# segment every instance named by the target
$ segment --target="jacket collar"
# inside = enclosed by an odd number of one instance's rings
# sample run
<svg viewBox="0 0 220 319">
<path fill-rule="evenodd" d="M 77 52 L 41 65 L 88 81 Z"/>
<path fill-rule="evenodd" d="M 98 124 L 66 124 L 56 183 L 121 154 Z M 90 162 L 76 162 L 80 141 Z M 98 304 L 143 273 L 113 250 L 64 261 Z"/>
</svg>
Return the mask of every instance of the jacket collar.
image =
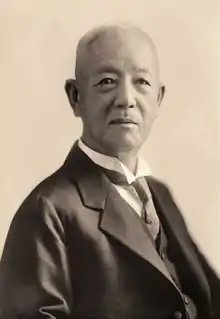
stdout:
<svg viewBox="0 0 220 319">
<path fill-rule="evenodd" d="M 94 164 L 89 158 L 78 146 L 76 142 L 73 146 L 63 166 L 67 174 L 71 181 L 75 184 L 79 191 L 83 205 L 90 208 L 97 209 L 104 209 L 105 205 L 106 198 L 110 182 L 109 181 L 98 165 Z"/>
</svg>

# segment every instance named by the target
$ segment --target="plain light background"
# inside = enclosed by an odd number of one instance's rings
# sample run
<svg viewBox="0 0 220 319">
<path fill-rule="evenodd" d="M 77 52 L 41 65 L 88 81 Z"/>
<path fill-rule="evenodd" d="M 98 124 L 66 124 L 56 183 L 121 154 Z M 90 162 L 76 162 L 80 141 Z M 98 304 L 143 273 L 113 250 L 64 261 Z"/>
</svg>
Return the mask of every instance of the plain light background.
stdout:
<svg viewBox="0 0 220 319">
<path fill-rule="evenodd" d="M 219 154 L 218 109 L 219 61 L 218 44 L 220 37 L 218 0 L 185 0 L 123 1 L 49 0 L 45 1 L 21 0 L 0 0 L 0 105 L 1 109 L 0 124 L 0 140 L 1 144 L 0 163 L 0 255 L 2 250 L 10 222 L 19 205 L 35 185 L 62 164 L 73 142 L 81 134 L 81 123 L 73 116 L 63 89 L 65 79 L 74 75 L 74 63 L 76 42 L 88 29 L 97 24 L 114 20 L 128 21 L 141 25 L 153 38 L 157 46 L 161 64 L 161 78 L 167 88 L 165 99 L 161 107 L 161 113 L 154 126 L 151 136 L 143 148 L 142 153 L 149 163 L 155 175 L 168 183 L 196 241 L 216 269 L 220 272 L 220 203 L 218 199 L 220 194 L 219 173 Z"/>
</svg>

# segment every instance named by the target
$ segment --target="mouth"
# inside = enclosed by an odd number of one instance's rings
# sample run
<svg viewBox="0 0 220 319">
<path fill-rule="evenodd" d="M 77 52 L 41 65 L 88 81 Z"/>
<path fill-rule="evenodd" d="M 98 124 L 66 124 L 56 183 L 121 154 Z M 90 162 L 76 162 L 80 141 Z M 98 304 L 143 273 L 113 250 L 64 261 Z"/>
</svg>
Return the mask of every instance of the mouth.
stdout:
<svg viewBox="0 0 220 319">
<path fill-rule="evenodd" d="M 137 125 L 137 122 L 133 121 L 135 120 L 124 118 L 117 118 L 119 119 L 114 119 L 109 122 L 110 125 Z"/>
</svg>

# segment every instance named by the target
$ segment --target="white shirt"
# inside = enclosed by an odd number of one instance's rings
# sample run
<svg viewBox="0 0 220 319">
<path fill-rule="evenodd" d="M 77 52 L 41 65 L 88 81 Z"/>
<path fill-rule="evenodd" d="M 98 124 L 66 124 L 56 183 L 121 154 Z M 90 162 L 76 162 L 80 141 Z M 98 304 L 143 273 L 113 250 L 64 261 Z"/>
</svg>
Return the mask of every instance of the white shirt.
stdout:
<svg viewBox="0 0 220 319">
<path fill-rule="evenodd" d="M 81 139 L 78 141 L 78 145 L 83 152 L 96 164 L 104 168 L 112 170 L 120 173 L 125 175 L 127 179 L 129 184 L 130 184 L 136 179 L 140 177 L 147 176 L 151 175 L 151 171 L 149 166 L 143 158 L 139 156 L 137 163 L 137 170 L 135 176 L 118 158 L 105 155 L 97 152 L 88 147 Z M 116 189 L 126 202 L 140 215 L 141 215 L 142 204 L 140 199 L 137 194 L 129 191 L 122 186 L 116 185 L 112 183 Z"/>
</svg>

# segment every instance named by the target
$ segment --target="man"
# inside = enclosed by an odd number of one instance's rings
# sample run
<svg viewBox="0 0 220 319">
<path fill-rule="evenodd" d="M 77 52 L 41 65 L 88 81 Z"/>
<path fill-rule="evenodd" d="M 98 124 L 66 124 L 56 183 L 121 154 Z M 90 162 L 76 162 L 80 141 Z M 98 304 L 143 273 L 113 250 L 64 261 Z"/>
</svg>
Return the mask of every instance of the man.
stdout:
<svg viewBox="0 0 220 319">
<path fill-rule="evenodd" d="M 87 33 L 79 42 L 76 57 L 75 80 L 67 80 L 65 88 L 75 116 L 80 117 L 83 123 L 83 130 L 81 139 L 75 143 L 63 166 L 34 189 L 21 206 L 13 219 L 6 241 L 0 267 L 0 319 L 25 318 L 120 319 L 164 319 L 179 318 L 220 319 L 220 287 L 219 280 L 190 238 L 183 220 L 166 186 L 151 177 L 148 166 L 138 154 L 149 133 L 166 90 L 159 80 L 159 69 L 156 50 L 152 41 L 148 35 L 137 27 L 124 24 L 99 26 Z"/>
</svg>

